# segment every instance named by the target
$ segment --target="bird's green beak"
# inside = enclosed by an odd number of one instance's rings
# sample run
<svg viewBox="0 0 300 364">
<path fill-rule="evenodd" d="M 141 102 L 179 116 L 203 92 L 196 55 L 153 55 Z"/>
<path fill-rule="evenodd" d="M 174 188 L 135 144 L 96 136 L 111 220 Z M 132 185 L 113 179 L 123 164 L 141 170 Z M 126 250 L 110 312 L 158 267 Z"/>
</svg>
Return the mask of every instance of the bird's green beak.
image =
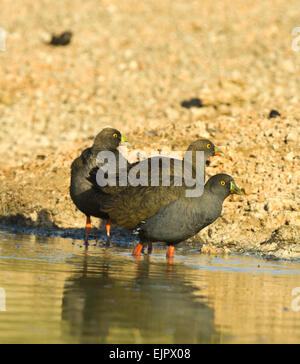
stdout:
<svg viewBox="0 0 300 364">
<path fill-rule="evenodd" d="M 121 142 L 124 143 L 126 143 L 129 147 L 131 145 L 127 139 L 123 136 L 121 136 Z"/>
<path fill-rule="evenodd" d="M 223 156 L 224 158 L 225 154 L 223 152 L 216 147 L 214 148 L 215 154 L 215 155 L 219 156 Z"/>
<path fill-rule="evenodd" d="M 230 190 L 232 194 L 236 194 L 240 195 L 244 194 L 242 192 L 237 186 L 234 181 L 231 181 L 230 184 Z"/>
</svg>

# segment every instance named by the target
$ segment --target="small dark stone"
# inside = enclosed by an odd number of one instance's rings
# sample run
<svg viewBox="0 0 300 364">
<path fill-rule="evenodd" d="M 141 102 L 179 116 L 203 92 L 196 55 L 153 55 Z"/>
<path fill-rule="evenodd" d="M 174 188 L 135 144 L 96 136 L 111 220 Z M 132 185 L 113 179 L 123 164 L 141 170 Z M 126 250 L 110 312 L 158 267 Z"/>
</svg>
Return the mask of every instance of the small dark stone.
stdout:
<svg viewBox="0 0 300 364">
<path fill-rule="evenodd" d="M 212 229 L 208 229 L 208 235 L 210 239 L 212 236 Z"/>
<path fill-rule="evenodd" d="M 55 46 L 65 46 L 69 44 L 71 40 L 73 33 L 69 31 L 66 31 L 59 35 L 52 35 L 52 38 L 49 44 Z"/>
<path fill-rule="evenodd" d="M 272 109 L 269 114 L 269 118 L 275 118 L 281 116 L 279 112 L 277 110 L 273 109 Z"/>
<path fill-rule="evenodd" d="M 197 98 L 191 98 L 193 99 L 183 101 L 181 102 L 181 106 L 185 108 L 189 109 L 193 107 L 199 108 L 203 107 L 203 104 L 201 99 Z"/>
</svg>

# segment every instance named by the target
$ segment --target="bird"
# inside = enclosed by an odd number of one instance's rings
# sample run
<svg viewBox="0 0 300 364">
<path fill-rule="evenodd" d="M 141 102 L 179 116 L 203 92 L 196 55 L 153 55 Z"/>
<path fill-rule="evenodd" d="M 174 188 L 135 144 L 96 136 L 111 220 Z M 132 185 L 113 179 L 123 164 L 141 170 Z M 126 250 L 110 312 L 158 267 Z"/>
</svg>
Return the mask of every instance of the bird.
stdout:
<svg viewBox="0 0 300 364">
<path fill-rule="evenodd" d="M 106 221 L 107 240 L 109 243 L 111 224 L 108 214 L 101 211 L 101 199 L 104 194 L 101 189 L 94 180 L 98 170 L 101 167 L 97 161 L 97 157 L 100 152 L 109 151 L 115 155 L 116 159 L 116 166 L 118 167 L 120 161 L 123 157 L 123 165 L 130 167 L 128 162 L 117 149 L 122 142 L 127 142 L 127 140 L 118 130 L 111 128 L 104 128 L 101 132 L 96 135 L 92 146 L 84 150 L 79 157 L 74 160 L 71 165 L 70 195 L 73 202 L 80 211 L 86 215 L 85 238 L 85 244 L 88 245 L 88 239 L 91 229 L 91 216 L 107 220 Z M 110 191 L 112 194 L 114 191 Z"/>
<path fill-rule="evenodd" d="M 136 232 L 139 237 L 140 242 L 134 250 L 132 255 L 140 255 L 145 244 L 155 242 L 165 242 L 169 247 L 167 253 L 168 258 L 174 257 L 174 245 L 175 245 L 195 235 L 201 230 L 212 223 L 221 215 L 223 202 L 231 193 L 242 194 L 241 190 L 237 186 L 234 180 L 230 175 L 224 174 L 218 174 L 211 177 L 205 184 L 203 194 L 198 197 L 187 197 L 185 192 L 189 189 L 185 186 L 148 186 L 128 187 L 121 193 L 108 197 L 103 201 L 102 210 L 106 211 L 112 221 L 120 226 Z"/>
</svg>

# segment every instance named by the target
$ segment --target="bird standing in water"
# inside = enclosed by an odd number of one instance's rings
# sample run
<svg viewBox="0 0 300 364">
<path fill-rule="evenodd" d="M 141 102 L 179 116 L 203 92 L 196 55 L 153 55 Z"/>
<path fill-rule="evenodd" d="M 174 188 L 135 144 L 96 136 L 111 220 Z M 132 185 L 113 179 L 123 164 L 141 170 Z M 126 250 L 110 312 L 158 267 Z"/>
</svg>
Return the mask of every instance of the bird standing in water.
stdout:
<svg viewBox="0 0 300 364">
<path fill-rule="evenodd" d="M 226 174 L 217 174 L 209 179 L 204 186 L 204 191 L 202 195 L 198 197 L 187 197 L 185 192 L 189 189 L 185 186 L 176 186 L 165 187 L 161 186 L 153 187 L 129 187 L 121 193 L 113 196 L 107 197 L 103 202 L 103 210 L 108 213 L 113 222 L 125 228 L 133 230 L 135 229 L 139 236 L 140 242 L 133 252 L 134 255 L 140 255 L 144 244 L 151 242 L 165 242 L 169 247 L 167 253 L 167 257 L 174 257 L 174 245 L 187 239 L 195 235 L 201 230 L 212 223 L 221 215 L 223 202 L 231 193 L 242 194 L 240 190 L 235 183 L 232 177 Z"/>
<path fill-rule="evenodd" d="M 70 195 L 74 203 L 79 210 L 86 215 L 85 240 L 86 246 L 88 243 L 88 239 L 91 228 L 91 216 L 107 220 L 106 221 L 106 229 L 108 242 L 110 238 L 110 231 L 111 225 L 109 217 L 107 213 L 101 211 L 101 201 L 103 194 L 100 187 L 93 182 L 93 177 L 99 168 L 97 157 L 100 152 L 109 151 L 115 155 L 116 159 L 116 167 L 118 168 L 120 158 L 125 158 L 119 153 L 118 148 L 123 141 L 127 142 L 127 141 L 118 130 L 111 128 L 105 128 L 95 137 L 93 145 L 89 148 L 85 149 L 79 157 L 74 160 L 71 166 L 71 172 Z M 129 168 L 129 163 L 125 160 L 125 164 Z"/>
</svg>

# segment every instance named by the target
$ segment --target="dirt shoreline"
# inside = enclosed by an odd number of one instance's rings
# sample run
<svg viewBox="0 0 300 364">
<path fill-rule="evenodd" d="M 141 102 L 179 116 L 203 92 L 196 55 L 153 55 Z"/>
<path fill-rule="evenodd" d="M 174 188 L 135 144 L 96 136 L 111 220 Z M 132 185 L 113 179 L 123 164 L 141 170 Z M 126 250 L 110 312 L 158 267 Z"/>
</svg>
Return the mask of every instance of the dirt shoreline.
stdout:
<svg viewBox="0 0 300 364">
<path fill-rule="evenodd" d="M 219 256 L 228 255 L 233 253 L 238 254 L 248 254 L 256 256 L 260 256 L 267 260 L 278 260 L 299 261 L 297 242 L 293 239 L 299 239 L 299 229 L 294 227 L 291 228 L 281 227 L 271 233 L 270 238 L 264 241 L 259 242 L 242 240 L 226 242 L 220 241 L 218 242 L 195 237 L 179 244 L 177 248 L 191 251 L 198 250 L 204 255 Z M 44 227 L 33 222 L 27 219 L 25 223 L 23 215 L 15 216 L 1 217 L 0 228 L 11 232 L 29 234 L 37 236 L 60 237 L 70 239 L 77 241 L 77 245 L 84 248 L 83 235 L 84 237 L 84 230 L 79 228 Z M 130 233 L 119 228 L 115 227 L 112 234 L 111 246 L 130 247 L 134 247 L 137 243 L 136 237 Z M 106 234 L 104 229 L 100 226 L 92 229 L 90 237 L 89 245 L 94 246 L 104 246 L 106 243 Z M 154 247 L 167 248 L 164 243 L 156 243 Z"/>
<path fill-rule="evenodd" d="M 24 0 L 21 5 L 6 1 L 1 5 L 0 24 L 7 32 L 6 51 L 0 54 L 0 224 L 43 229 L 77 229 L 83 227 L 84 218 L 75 208 L 68 193 L 71 161 L 86 147 L 90 145 L 95 134 L 108 125 L 118 128 L 131 142 L 133 148 L 148 152 L 152 150 L 184 151 L 190 143 L 201 136 L 209 138 L 225 152 L 225 158 L 215 158 L 207 169 L 208 176 L 221 172 L 231 174 L 246 195 L 230 197 L 224 204 L 222 217 L 191 240 L 190 244 L 199 246 L 206 253 L 254 252 L 286 259 L 300 259 L 300 157 L 299 134 L 300 112 L 300 52 L 293 52 L 291 30 L 298 25 L 298 2 L 279 0 L 271 8 L 268 0 L 258 2 L 239 0 L 234 5 L 228 0 L 218 0 L 212 3 L 184 2 L 177 0 L 139 2 L 131 0 L 119 4 L 106 0 L 101 3 L 94 1 L 65 1 L 57 7 L 45 0 L 33 4 L 31 0 Z M 69 29 L 74 33 L 71 44 L 65 47 L 51 47 L 44 42 L 48 35 Z M 202 101 L 195 107 L 188 109 L 181 103 L 197 96 Z M 281 116 L 269 118 L 270 109 L 277 109 Z"/>
</svg>

